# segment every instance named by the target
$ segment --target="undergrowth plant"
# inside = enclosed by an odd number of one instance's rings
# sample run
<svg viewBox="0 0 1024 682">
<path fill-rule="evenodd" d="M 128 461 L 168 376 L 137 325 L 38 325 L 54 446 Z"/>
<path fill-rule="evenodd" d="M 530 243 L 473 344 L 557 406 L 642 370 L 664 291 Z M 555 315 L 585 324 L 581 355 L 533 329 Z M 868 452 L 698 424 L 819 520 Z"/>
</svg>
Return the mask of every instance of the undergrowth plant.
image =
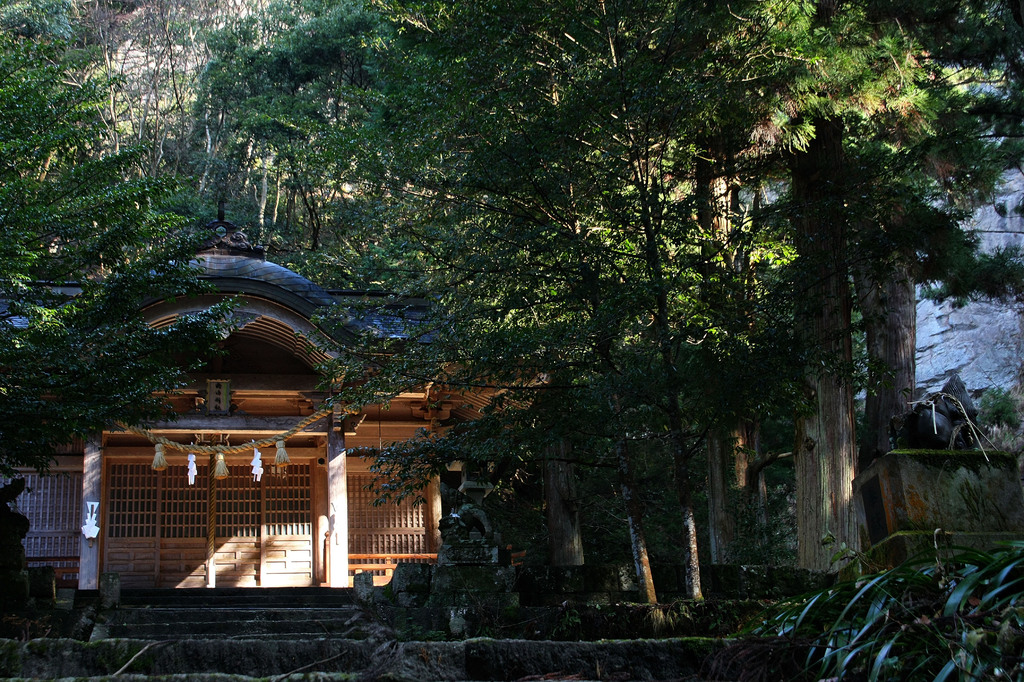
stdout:
<svg viewBox="0 0 1024 682">
<path fill-rule="evenodd" d="M 987 388 L 979 400 L 979 422 L 985 434 L 986 447 L 990 446 L 998 450 L 1018 454 L 1024 449 L 1024 430 L 1022 430 L 1022 414 L 1024 414 L 1024 377 L 1019 377 L 1017 383 L 1010 389 L 995 387 Z"/>
<path fill-rule="evenodd" d="M 1015 680 L 1024 681 L 1024 542 L 1015 542 L 990 552 L 963 549 L 947 560 L 931 558 L 908 562 L 894 569 L 837 584 L 825 590 L 780 604 L 751 633 L 754 637 L 720 653 L 711 663 L 711 679 L 762 680 L 789 678 L 795 680 L 935 680 Z"/>
</svg>

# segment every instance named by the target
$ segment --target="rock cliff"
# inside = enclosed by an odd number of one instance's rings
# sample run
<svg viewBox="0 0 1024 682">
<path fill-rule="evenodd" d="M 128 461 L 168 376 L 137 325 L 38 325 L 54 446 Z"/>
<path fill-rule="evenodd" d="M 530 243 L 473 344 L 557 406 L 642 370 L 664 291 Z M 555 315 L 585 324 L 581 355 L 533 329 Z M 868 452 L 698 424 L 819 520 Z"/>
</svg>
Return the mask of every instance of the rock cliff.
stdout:
<svg viewBox="0 0 1024 682">
<path fill-rule="evenodd" d="M 953 372 L 959 373 L 969 390 L 975 391 L 993 386 L 1011 387 L 1024 365 L 1024 319 L 1021 308 L 1011 303 L 979 301 L 958 308 L 948 301 L 940 304 L 929 300 L 920 300 L 917 307 L 917 381 L 919 394 L 937 391 Z M 1002 193 L 996 201 L 975 211 L 971 227 L 977 231 L 983 249 L 990 250 L 1007 246 L 1024 246 L 1024 218 L 1017 209 L 1024 206 L 1024 174 L 1015 172 L 1007 177 Z"/>
</svg>

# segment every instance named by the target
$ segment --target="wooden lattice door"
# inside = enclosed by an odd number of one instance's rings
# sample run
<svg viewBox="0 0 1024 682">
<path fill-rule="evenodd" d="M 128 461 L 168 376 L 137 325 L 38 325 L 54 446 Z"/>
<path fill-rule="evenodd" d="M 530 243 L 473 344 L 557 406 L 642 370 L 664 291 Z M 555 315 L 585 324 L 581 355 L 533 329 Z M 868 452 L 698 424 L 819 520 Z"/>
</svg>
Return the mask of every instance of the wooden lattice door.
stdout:
<svg viewBox="0 0 1024 682">
<path fill-rule="evenodd" d="M 159 529 L 159 502 L 158 473 L 148 465 L 141 463 L 110 463 L 107 469 L 107 499 L 105 521 L 100 530 L 105 534 L 104 553 L 104 570 L 119 573 L 122 587 L 153 587 L 156 583 L 159 571 L 158 549 Z"/>
<path fill-rule="evenodd" d="M 261 556 L 261 585 L 266 586 L 304 586 L 314 584 L 314 560 L 312 540 L 313 532 L 311 508 L 312 473 L 310 463 L 289 465 L 286 475 L 264 475 Z"/>
<path fill-rule="evenodd" d="M 187 465 L 170 465 L 159 477 L 161 500 L 158 587 L 203 587 L 206 583 L 206 575 L 207 495 L 207 466 L 198 467 L 194 485 L 188 485 Z"/>
<path fill-rule="evenodd" d="M 194 485 L 188 485 L 186 466 L 176 465 L 155 473 L 148 464 L 113 462 L 107 465 L 108 503 L 104 569 L 121 573 L 122 586 L 131 587 L 201 587 L 207 584 L 206 567 L 208 508 L 208 466 L 199 466 Z M 215 547 L 216 583 L 218 587 L 274 585 L 308 586 L 313 584 L 312 508 L 311 503 L 311 465 L 307 462 L 293 464 L 280 474 L 265 473 L 260 482 L 254 481 L 249 465 L 230 464 L 228 478 L 216 482 L 216 534 Z"/>
<path fill-rule="evenodd" d="M 217 491 L 216 546 L 215 560 L 217 573 L 216 581 L 217 587 L 250 587 L 259 585 L 262 487 L 260 482 L 254 481 L 249 467 L 244 465 L 230 465 L 230 477 L 216 482 Z"/>
</svg>

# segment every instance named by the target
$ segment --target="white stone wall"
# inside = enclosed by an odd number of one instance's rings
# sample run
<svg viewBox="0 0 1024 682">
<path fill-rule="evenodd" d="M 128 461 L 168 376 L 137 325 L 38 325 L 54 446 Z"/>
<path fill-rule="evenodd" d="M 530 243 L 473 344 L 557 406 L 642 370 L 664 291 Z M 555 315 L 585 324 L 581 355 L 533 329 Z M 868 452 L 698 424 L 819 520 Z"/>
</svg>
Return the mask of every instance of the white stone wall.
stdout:
<svg viewBox="0 0 1024 682">
<path fill-rule="evenodd" d="M 1024 362 L 1024 317 L 1020 306 L 1013 303 L 993 302 L 975 302 L 957 309 L 948 301 L 942 304 L 921 300 L 917 307 L 917 385 L 920 393 L 937 391 L 953 372 L 958 372 L 970 391 L 974 391 L 992 386 L 1010 387 L 1014 384 Z M 1024 246 L 1024 218 L 1014 209 L 1024 201 L 1024 174 L 1016 172 L 1007 175 L 1004 191 L 996 201 L 975 212 L 972 228 L 979 233 L 983 250 L 1012 245 Z"/>
</svg>

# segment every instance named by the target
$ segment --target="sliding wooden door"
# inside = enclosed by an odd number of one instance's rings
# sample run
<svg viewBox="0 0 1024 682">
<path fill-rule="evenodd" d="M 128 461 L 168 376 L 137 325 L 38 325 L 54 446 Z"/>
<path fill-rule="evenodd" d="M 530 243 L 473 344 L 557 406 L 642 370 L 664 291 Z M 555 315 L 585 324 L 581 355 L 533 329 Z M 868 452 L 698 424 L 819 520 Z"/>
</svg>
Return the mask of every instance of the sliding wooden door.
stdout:
<svg viewBox="0 0 1024 682">
<path fill-rule="evenodd" d="M 198 466 L 194 485 L 189 485 L 185 465 L 170 466 L 163 472 L 154 472 L 148 464 L 111 461 L 106 466 L 107 504 L 103 570 L 120 572 L 123 587 L 200 587 L 206 585 L 207 528 L 209 511 L 207 466 Z M 248 464 L 230 464 L 230 477 L 216 482 L 216 530 L 215 549 L 216 583 L 217 587 L 249 587 L 275 585 L 306 586 L 313 584 L 314 564 L 312 539 L 311 464 L 303 460 L 274 475 L 270 466 L 260 482 L 254 481 Z"/>
</svg>

